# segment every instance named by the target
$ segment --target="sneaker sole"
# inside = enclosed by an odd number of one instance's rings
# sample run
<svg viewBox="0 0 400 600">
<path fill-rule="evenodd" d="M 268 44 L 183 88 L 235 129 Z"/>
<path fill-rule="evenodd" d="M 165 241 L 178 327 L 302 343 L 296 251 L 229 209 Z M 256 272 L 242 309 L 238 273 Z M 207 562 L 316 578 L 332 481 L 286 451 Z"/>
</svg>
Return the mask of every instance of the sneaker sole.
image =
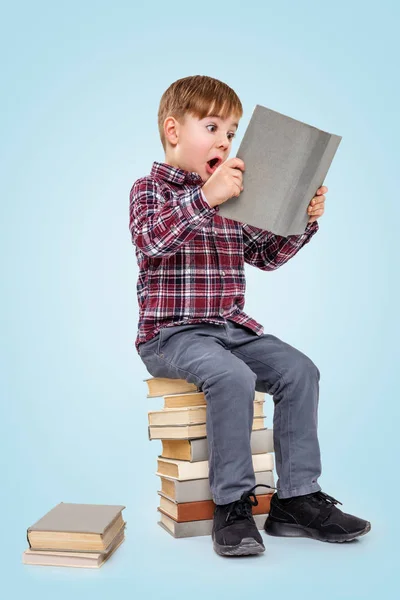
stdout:
<svg viewBox="0 0 400 600">
<path fill-rule="evenodd" d="M 302 526 L 302 525 L 281 523 L 267 519 L 264 528 L 268 535 L 280 537 L 304 537 L 326 542 L 338 542 L 338 543 L 350 541 L 367 533 L 371 530 L 371 525 L 368 521 L 366 527 L 362 530 L 350 533 L 336 534 L 323 533 L 319 530 Z"/>
<path fill-rule="evenodd" d="M 243 538 L 239 545 L 231 546 L 221 545 L 214 541 L 213 546 L 216 553 L 222 556 L 235 556 L 254 555 L 259 554 L 265 551 L 265 546 L 259 543 L 253 538 Z"/>
</svg>

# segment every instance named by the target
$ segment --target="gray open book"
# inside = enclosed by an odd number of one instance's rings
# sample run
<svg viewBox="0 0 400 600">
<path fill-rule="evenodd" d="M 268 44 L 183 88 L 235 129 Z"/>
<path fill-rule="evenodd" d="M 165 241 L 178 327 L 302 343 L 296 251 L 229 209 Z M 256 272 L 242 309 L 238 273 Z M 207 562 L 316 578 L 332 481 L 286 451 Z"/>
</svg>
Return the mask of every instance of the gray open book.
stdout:
<svg viewBox="0 0 400 600">
<path fill-rule="evenodd" d="M 237 157 L 244 161 L 246 170 L 243 174 L 243 183 L 244 189 L 238 197 L 234 197 L 219 205 L 219 215 L 228 218 L 285 236 L 304 233 L 309 217 L 306 209 L 319 187 L 324 184 L 324 180 L 342 137 L 329 133 L 260 105 L 256 105 L 237 153 Z"/>
</svg>

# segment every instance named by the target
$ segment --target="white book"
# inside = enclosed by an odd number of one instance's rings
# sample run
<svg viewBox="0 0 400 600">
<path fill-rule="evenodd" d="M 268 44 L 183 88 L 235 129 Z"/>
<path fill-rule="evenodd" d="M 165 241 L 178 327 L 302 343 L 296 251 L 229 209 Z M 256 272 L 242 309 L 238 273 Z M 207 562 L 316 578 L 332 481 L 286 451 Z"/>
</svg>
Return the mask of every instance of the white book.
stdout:
<svg viewBox="0 0 400 600">
<path fill-rule="evenodd" d="M 183 522 L 177 522 L 159 510 L 160 516 L 160 520 L 158 523 L 162 528 L 176 538 L 192 537 L 197 536 L 210 535 L 212 530 L 213 519 Z M 258 529 L 262 530 L 268 514 L 262 514 L 258 515 L 254 515 L 254 520 Z"/>
<path fill-rule="evenodd" d="M 165 476 L 182 481 L 182 480 L 186 480 L 207 478 L 209 475 L 209 467 L 208 460 L 205 461 L 191 462 L 181 460 L 167 459 L 160 456 L 158 458 L 158 469 L 156 474 L 160 476 Z M 273 453 L 263 453 L 252 455 L 252 460 L 254 471 L 272 471 L 274 467 Z"/>
</svg>

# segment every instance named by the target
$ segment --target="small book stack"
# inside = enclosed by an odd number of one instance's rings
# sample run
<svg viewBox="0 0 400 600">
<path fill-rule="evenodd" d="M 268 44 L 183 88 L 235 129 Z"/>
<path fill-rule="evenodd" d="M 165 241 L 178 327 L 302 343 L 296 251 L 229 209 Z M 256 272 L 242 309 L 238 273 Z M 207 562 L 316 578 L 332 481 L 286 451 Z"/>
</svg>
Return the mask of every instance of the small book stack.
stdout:
<svg viewBox="0 0 400 600">
<path fill-rule="evenodd" d="M 22 558 L 24 564 L 37 565 L 99 568 L 117 549 L 125 539 L 124 533 L 126 524 L 122 516 L 122 510 L 126 507 L 119 505 L 108 505 L 60 503 L 27 529 L 28 549 L 24 551 Z"/>
<path fill-rule="evenodd" d="M 211 534 L 215 506 L 209 485 L 208 450 L 206 431 L 206 402 L 204 393 L 194 385 L 181 379 L 159 378 L 149 378 L 144 380 L 148 386 L 148 398 L 164 396 L 164 406 L 162 410 L 148 411 L 148 434 L 150 440 L 161 440 L 163 452 L 159 455 L 156 475 L 160 477 L 159 506 L 160 520 L 158 524 L 175 538 L 198 536 Z M 263 412 L 264 394 L 255 391 L 253 428 L 251 438 L 252 457 L 256 480 L 256 484 L 262 484 L 274 487 L 273 466 L 273 444 L 272 429 L 264 427 L 265 416 Z M 256 491 L 258 503 L 252 510 L 257 526 L 262 529 L 269 510 L 272 493 L 260 494 Z"/>
</svg>

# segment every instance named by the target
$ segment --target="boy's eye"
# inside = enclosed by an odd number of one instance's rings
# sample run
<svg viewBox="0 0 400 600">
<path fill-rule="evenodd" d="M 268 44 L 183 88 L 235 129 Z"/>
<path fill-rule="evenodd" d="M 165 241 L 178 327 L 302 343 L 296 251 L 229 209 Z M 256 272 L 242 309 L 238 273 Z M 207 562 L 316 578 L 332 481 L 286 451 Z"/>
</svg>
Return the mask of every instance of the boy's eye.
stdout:
<svg viewBox="0 0 400 600">
<path fill-rule="evenodd" d="M 228 136 L 229 140 L 231 140 L 235 137 L 235 133 L 231 132 L 227 134 L 229 135 Z M 214 130 L 218 127 L 217 126 L 213 124 L 210 124 L 206 126 L 207 128 L 211 127 L 215 129 Z"/>
</svg>

